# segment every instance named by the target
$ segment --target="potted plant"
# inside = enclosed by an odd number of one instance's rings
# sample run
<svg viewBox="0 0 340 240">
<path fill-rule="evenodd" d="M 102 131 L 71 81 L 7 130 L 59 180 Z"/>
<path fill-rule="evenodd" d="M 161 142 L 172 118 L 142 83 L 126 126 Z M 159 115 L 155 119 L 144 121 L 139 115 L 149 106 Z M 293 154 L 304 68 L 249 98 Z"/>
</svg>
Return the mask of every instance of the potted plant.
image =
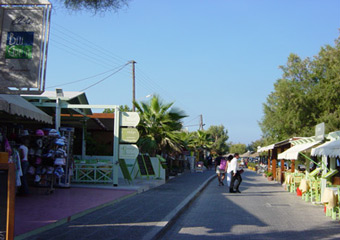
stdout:
<svg viewBox="0 0 340 240">
<path fill-rule="evenodd" d="M 267 179 L 270 181 L 274 180 L 273 179 L 273 173 L 272 172 L 268 172 L 267 175 Z"/>
</svg>

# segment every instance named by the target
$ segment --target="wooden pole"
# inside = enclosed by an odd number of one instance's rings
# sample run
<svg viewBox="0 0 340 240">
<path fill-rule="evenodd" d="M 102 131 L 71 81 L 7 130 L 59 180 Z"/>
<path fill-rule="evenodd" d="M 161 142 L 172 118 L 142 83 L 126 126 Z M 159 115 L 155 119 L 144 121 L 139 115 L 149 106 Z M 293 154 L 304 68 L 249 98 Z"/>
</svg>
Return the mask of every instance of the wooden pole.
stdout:
<svg viewBox="0 0 340 240">
<path fill-rule="evenodd" d="M 295 160 L 292 160 L 291 167 L 291 172 L 294 173 L 295 171 Z"/>
<path fill-rule="evenodd" d="M 135 88 L 135 66 L 136 62 L 133 60 L 131 61 L 132 65 L 132 99 L 133 103 L 132 107 L 133 112 L 135 112 L 135 103 L 134 105 L 135 99 L 135 91 L 136 93 Z"/>
<path fill-rule="evenodd" d="M 13 163 L 0 163 L 0 170 L 2 170 L 6 173 L 7 172 L 7 190 L 4 195 L 0 196 L 1 197 L 0 202 L 0 204 L 5 204 L 5 206 L 7 210 L 5 214 L 6 214 L 6 236 L 2 236 L 7 240 L 13 240 L 14 238 L 14 227 L 15 205 L 15 164 Z M 5 185 L 5 189 L 6 189 L 6 185 L 1 184 L 3 185 L 0 186 L 2 189 Z M 8 155 L 7 157 L 7 162 L 8 160 Z M 1 158 L 3 157 L 2 155 Z"/>
</svg>

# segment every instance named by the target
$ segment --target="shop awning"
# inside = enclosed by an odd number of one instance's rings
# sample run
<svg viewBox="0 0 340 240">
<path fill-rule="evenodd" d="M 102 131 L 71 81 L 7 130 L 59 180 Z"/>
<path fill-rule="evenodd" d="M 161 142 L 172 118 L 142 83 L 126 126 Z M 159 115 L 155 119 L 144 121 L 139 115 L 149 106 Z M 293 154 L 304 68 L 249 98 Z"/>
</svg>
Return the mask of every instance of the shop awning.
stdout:
<svg viewBox="0 0 340 240">
<path fill-rule="evenodd" d="M 262 148 L 258 149 L 258 152 L 266 152 L 266 151 L 274 149 L 275 145 L 276 144 L 272 144 L 264 147 L 260 147 Z"/>
<path fill-rule="evenodd" d="M 295 145 L 287 150 L 279 154 L 278 155 L 278 159 L 295 160 L 297 160 L 298 156 L 299 153 L 307 150 L 320 143 L 322 141 L 311 141 L 313 142 L 309 142 Z"/>
<path fill-rule="evenodd" d="M 340 139 L 329 142 L 327 142 L 315 148 L 313 148 L 311 154 L 314 156 L 324 156 L 335 157 L 340 156 Z"/>
<path fill-rule="evenodd" d="M 50 124 L 53 124 L 52 117 L 48 115 L 18 95 L 14 95 L 0 94 L 0 110 L 12 115 L 16 115 L 31 119 L 32 119 Z"/>
</svg>

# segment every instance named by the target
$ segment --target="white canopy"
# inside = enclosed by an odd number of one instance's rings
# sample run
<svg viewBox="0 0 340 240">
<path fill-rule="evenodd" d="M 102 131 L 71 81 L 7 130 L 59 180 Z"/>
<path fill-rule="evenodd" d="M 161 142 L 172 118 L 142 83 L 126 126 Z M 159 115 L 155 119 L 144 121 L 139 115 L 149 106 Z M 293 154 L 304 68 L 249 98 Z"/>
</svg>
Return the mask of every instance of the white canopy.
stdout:
<svg viewBox="0 0 340 240">
<path fill-rule="evenodd" d="M 311 154 L 314 156 L 324 156 L 335 157 L 340 156 L 340 139 L 337 140 L 328 142 L 327 142 L 315 148 L 313 148 Z"/>
<path fill-rule="evenodd" d="M 52 118 L 52 117 L 48 115 L 44 112 L 27 101 L 20 96 L 16 95 L 14 95 L 0 94 L 0 110 L 1 110 L 8 113 L 12 115 L 18 115 L 24 117 L 51 124 L 53 123 Z"/>
<path fill-rule="evenodd" d="M 261 147 L 260 150 L 259 148 L 257 152 L 266 152 L 266 151 L 274 149 L 275 145 L 276 144 L 270 144 L 272 145 L 267 145 L 269 146 Z"/>
<path fill-rule="evenodd" d="M 301 144 L 298 144 L 279 154 L 278 155 L 278 159 L 295 160 L 297 160 L 299 152 L 301 152 L 307 150 L 320 143 L 320 141 L 312 141 L 314 142 L 309 142 Z"/>
</svg>

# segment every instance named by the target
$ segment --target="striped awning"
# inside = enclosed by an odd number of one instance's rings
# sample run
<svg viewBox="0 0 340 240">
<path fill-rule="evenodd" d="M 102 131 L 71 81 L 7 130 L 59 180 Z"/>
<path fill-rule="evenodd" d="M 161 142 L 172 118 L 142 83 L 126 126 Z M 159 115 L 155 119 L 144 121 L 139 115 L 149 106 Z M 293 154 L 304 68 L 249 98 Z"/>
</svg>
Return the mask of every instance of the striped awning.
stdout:
<svg viewBox="0 0 340 240">
<path fill-rule="evenodd" d="M 297 160 L 298 156 L 299 153 L 310 149 L 316 145 L 321 143 L 321 141 L 316 141 L 313 136 L 310 138 L 302 138 L 298 140 L 292 141 L 291 143 L 293 146 L 287 150 L 279 154 L 278 155 L 278 159 L 295 160 Z"/>
</svg>

